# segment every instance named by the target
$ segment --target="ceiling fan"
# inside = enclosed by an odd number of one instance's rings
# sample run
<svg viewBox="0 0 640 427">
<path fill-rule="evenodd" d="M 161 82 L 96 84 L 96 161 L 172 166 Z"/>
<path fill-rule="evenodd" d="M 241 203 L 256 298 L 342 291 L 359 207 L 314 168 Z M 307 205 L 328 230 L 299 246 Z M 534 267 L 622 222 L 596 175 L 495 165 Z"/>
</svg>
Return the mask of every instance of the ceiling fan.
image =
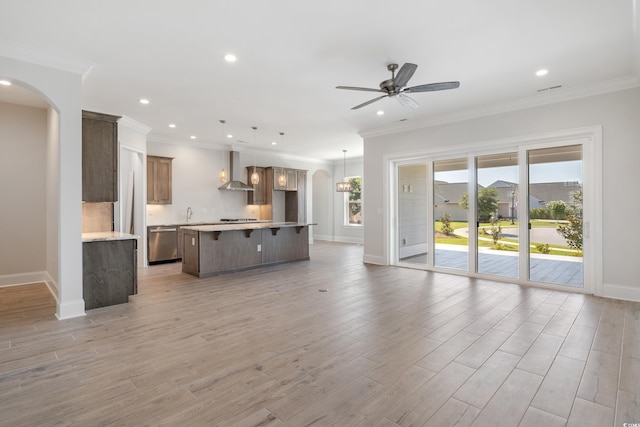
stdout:
<svg viewBox="0 0 640 427">
<path fill-rule="evenodd" d="M 375 102 L 385 97 L 392 97 L 398 100 L 399 103 L 410 108 L 418 108 L 418 103 L 406 94 L 409 93 L 445 90 L 458 88 L 460 84 L 458 81 L 433 83 L 420 85 L 411 87 L 405 87 L 417 69 L 417 64 L 405 63 L 395 75 L 398 68 L 398 64 L 388 64 L 387 68 L 392 74 L 392 78 L 384 81 L 380 83 L 380 89 L 346 86 L 336 86 L 337 89 L 355 90 L 360 91 L 380 92 L 385 94 L 358 105 L 350 109 L 355 110 Z"/>
</svg>

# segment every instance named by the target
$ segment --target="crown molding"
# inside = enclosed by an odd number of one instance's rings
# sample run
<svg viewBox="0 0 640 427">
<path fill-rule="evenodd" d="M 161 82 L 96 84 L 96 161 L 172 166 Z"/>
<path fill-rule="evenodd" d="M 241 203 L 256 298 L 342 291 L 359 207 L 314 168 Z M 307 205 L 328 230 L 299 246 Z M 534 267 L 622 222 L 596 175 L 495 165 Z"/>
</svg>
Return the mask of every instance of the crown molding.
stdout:
<svg viewBox="0 0 640 427">
<path fill-rule="evenodd" d="M 0 56 L 2 56 L 34 64 L 56 69 L 81 75 L 83 81 L 90 72 L 94 65 L 93 63 L 76 59 L 66 58 L 46 52 L 28 48 L 19 44 L 2 41 L 0 44 Z"/>
<path fill-rule="evenodd" d="M 193 141 L 186 141 L 169 139 L 159 135 L 151 134 L 147 136 L 147 141 L 150 142 L 171 145 L 176 145 L 186 147 L 199 148 L 226 152 L 231 151 L 238 151 L 247 154 L 278 159 L 283 159 L 300 161 L 313 164 L 328 165 L 333 162 L 327 160 L 294 155 L 284 152 L 259 149 L 255 149 L 241 144 L 226 144 L 213 142 Z"/>
<path fill-rule="evenodd" d="M 152 128 L 126 116 L 122 116 L 118 121 L 118 125 L 122 125 L 127 127 L 137 132 L 147 135 L 152 129 Z"/>
<path fill-rule="evenodd" d="M 541 106 L 623 90 L 640 87 L 640 79 L 636 76 L 627 76 L 622 78 L 605 81 L 597 84 L 557 90 L 557 92 L 551 92 L 543 93 L 513 101 L 495 104 L 480 108 L 469 109 L 413 122 L 404 122 L 395 126 L 360 131 L 359 135 L 364 138 L 369 138 L 431 127 L 469 120 Z"/>
</svg>

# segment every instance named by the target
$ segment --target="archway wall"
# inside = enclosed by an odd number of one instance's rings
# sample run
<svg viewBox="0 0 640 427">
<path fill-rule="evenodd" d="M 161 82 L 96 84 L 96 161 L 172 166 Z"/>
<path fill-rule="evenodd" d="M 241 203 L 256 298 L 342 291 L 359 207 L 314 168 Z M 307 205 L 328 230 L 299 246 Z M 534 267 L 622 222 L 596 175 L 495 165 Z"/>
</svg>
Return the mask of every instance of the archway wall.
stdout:
<svg viewBox="0 0 640 427">
<path fill-rule="evenodd" d="M 57 309 L 56 316 L 61 319 L 84 315 L 84 301 L 82 297 L 82 249 L 81 182 L 82 178 L 81 145 L 82 75 L 86 70 L 71 66 L 54 68 L 23 60 L 0 55 L 0 69 L 3 77 L 11 79 L 30 88 L 44 97 L 56 112 L 47 115 L 51 120 L 58 116 L 58 147 L 50 143 L 56 139 L 50 135 L 55 129 L 55 124 L 48 125 L 47 179 L 54 182 L 47 184 L 47 232 L 46 259 L 47 273 L 57 286 Z"/>
</svg>

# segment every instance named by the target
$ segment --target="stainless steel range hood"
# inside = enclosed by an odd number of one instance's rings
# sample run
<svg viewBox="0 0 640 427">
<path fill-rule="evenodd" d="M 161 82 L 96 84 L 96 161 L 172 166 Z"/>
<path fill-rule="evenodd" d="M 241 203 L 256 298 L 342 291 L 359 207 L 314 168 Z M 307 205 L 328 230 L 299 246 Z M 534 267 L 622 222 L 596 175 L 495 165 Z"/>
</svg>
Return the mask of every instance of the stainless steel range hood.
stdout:
<svg viewBox="0 0 640 427">
<path fill-rule="evenodd" d="M 219 188 L 220 190 L 243 191 L 254 191 L 253 187 L 242 182 L 241 179 L 241 171 L 239 159 L 239 152 L 235 151 L 230 151 L 230 157 L 229 174 L 230 180 L 223 184 Z"/>
</svg>

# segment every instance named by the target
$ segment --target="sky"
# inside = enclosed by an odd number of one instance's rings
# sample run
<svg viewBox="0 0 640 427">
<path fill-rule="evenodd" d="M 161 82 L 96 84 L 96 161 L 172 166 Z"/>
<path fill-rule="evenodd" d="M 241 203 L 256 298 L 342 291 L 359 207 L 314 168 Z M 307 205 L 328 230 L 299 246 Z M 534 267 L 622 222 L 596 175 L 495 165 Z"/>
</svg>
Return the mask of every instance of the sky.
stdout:
<svg viewBox="0 0 640 427">
<path fill-rule="evenodd" d="M 530 183 L 559 182 L 578 182 L 582 183 L 582 160 L 575 161 L 548 163 L 543 163 L 530 165 Z M 518 170 L 517 166 L 505 166 L 507 167 L 485 168 L 478 170 L 478 180 L 480 185 L 486 187 L 498 180 L 513 182 L 518 183 Z M 468 182 L 468 170 L 460 171 L 436 172 L 434 179 L 451 183 L 464 182 Z"/>
</svg>

